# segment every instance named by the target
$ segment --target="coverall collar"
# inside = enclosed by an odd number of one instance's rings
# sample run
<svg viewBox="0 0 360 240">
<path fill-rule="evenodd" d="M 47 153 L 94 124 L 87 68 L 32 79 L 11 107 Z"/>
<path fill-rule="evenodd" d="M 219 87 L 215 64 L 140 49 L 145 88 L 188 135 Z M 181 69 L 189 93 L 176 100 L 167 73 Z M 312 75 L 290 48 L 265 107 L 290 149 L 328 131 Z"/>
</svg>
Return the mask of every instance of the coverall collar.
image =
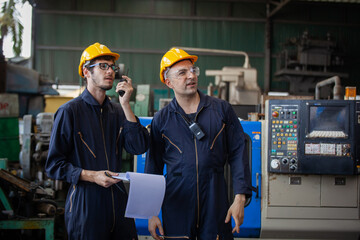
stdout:
<svg viewBox="0 0 360 240">
<path fill-rule="evenodd" d="M 107 105 L 109 103 L 109 99 L 108 96 L 106 96 L 102 105 L 101 106 L 98 102 L 91 94 L 86 87 L 85 89 L 81 95 L 82 99 L 87 103 L 91 105 L 98 106 L 102 107 Z"/>
<path fill-rule="evenodd" d="M 206 107 L 210 104 L 209 99 L 209 97 L 200 91 L 198 89 L 197 91 L 200 97 L 200 102 L 197 111 L 198 112 L 201 108 Z M 181 107 L 178 103 L 175 97 L 174 97 L 172 101 L 171 101 L 169 105 L 170 105 L 170 111 L 175 112 L 180 112 L 180 113 L 185 115 L 185 113 Z"/>
</svg>

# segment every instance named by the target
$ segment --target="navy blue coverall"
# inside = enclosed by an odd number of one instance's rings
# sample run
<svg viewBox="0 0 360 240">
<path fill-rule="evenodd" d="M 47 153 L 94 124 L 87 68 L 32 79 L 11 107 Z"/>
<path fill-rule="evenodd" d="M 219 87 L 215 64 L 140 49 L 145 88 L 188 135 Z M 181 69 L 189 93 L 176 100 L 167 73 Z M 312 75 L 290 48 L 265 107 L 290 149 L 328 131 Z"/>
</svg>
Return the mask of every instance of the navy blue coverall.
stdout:
<svg viewBox="0 0 360 240">
<path fill-rule="evenodd" d="M 244 194 L 251 197 L 251 183 L 247 152 L 245 148 L 245 136 L 241 125 L 230 104 L 225 101 L 205 95 L 198 91 L 200 95 L 200 103 L 194 120 L 199 124 L 206 136 L 198 141 L 189 129 L 188 124 L 184 119 L 186 115 L 175 99 L 155 115 L 151 124 L 150 147 L 147 156 L 145 168 L 145 173 L 159 174 L 163 173 L 164 164 L 166 164 L 166 191 L 162 209 L 163 224 L 165 235 L 170 236 L 187 236 L 193 239 L 209 240 L 214 239 L 233 239 L 231 222 L 224 224 L 229 206 L 226 184 L 224 177 L 224 166 L 226 161 L 230 162 L 234 194 Z"/>
<path fill-rule="evenodd" d="M 124 217 L 127 200 L 127 195 L 122 182 L 107 188 L 92 183 L 78 180 L 83 169 L 96 171 L 103 170 L 109 170 L 115 172 L 121 172 L 121 159 L 123 146 L 130 154 L 143 154 L 148 148 L 149 140 L 148 131 L 138 122 L 134 123 L 127 121 L 120 105 L 111 102 L 107 96 L 101 106 L 85 88 L 83 93 L 78 97 L 61 106 L 56 113 L 51 136 L 49 152 L 46 167 L 47 175 L 51 178 L 69 182 L 71 186 L 66 199 L 65 210 L 65 222 L 69 239 L 92 239 L 96 240 L 103 239 L 137 239 L 137 235 L 134 220 Z"/>
</svg>

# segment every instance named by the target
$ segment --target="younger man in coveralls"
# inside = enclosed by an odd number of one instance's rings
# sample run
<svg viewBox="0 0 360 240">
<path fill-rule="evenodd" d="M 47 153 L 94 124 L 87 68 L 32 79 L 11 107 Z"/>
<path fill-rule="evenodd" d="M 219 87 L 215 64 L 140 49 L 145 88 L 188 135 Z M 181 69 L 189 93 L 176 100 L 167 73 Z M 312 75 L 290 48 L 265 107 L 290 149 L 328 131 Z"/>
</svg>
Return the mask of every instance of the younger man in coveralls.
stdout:
<svg viewBox="0 0 360 240">
<path fill-rule="evenodd" d="M 127 195 L 123 183 L 119 180 L 106 176 L 105 172 L 112 176 L 121 171 L 121 159 L 123 146 L 130 153 L 138 155 L 143 153 L 147 150 L 149 141 L 148 132 L 140 123 L 131 110 L 129 102 L 133 90 L 132 81 L 129 77 L 123 76 L 127 81 L 122 82 L 117 85 L 116 90 L 125 90 L 123 97 L 119 97 L 120 105 L 110 101 L 106 94 L 106 90 L 112 89 L 115 73 L 118 69 L 114 63 L 119 58 L 119 54 L 111 52 L 105 45 L 95 43 L 84 50 L 80 60 L 79 75 L 85 78 L 87 86 L 83 93 L 78 97 L 61 106 L 56 113 L 50 143 L 50 147 L 46 167 L 46 171 L 49 177 L 71 183 L 65 206 L 65 222 L 69 239 L 78 240 L 82 239 L 91 240 L 107 239 L 126 240 L 137 239 L 137 235 L 134 220 L 124 217 L 127 200 Z"/>
</svg>

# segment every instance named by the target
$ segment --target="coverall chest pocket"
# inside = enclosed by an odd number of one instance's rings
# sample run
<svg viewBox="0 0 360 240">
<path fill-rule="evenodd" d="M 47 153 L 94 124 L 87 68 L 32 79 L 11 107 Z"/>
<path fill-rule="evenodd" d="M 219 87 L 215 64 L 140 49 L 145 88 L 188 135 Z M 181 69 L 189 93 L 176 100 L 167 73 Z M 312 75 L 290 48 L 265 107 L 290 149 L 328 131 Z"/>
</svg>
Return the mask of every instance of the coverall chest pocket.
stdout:
<svg viewBox="0 0 360 240">
<path fill-rule="evenodd" d="M 78 134 L 80 138 L 80 140 L 81 140 L 83 144 L 85 149 L 95 158 L 96 158 L 96 156 L 94 152 L 89 146 L 87 142 L 85 140 L 81 132 L 79 130 Z"/>
<path fill-rule="evenodd" d="M 169 137 L 164 134 L 162 134 L 162 138 L 165 139 L 165 150 L 166 152 L 171 151 L 175 151 L 181 154 L 182 154 L 182 151 L 179 146 L 172 141 Z"/>
<path fill-rule="evenodd" d="M 225 131 L 225 128 L 226 124 L 224 123 L 222 123 L 222 126 L 220 130 L 218 131 L 217 132 L 215 136 L 211 142 L 210 150 L 212 150 L 216 147 L 216 143 L 220 141 L 221 141 L 222 136 L 224 131 Z"/>
</svg>

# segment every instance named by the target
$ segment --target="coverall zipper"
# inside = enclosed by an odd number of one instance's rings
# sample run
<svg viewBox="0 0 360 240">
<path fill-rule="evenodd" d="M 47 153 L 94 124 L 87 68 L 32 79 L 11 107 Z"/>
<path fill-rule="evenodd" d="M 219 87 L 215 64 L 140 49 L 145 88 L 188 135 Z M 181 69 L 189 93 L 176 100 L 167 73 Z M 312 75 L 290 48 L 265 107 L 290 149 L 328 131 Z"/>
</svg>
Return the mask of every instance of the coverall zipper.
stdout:
<svg viewBox="0 0 360 240">
<path fill-rule="evenodd" d="M 162 134 L 162 137 L 167 139 L 171 145 L 172 145 L 176 148 L 178 148 L 176 149 L 180 152 L 178 153 L 182 153 L 181 149 L 175 144 L 171 141 L 169 137 L 168 137 L 164 134 Z"/>
<path fill-rule="evenodd" d="M 198 214 L 197 221 L 197 228 L 199 228 L 200 213 L 200 209 L 199 190 L 199 169 L 198 154 L 196 141 L 196 137 L 194 135 L 194 141 L 196 157 L 196 167 L 197 183 L 197 201 L 198 207 L 197 216 Z M 203 108 L 203 106 L 198 112 L 195 117 L 194 119 L 196 123 L 196 121 L 197 117 L 199 113 L 200 113 Z"/>
<path fill-rule="evenodd" d="M 79 135 L 81 140 L 88 149 L 93 156 L 95 159 L 96 157 L 96 156 L 92 150 L 90 148 L 83 138 L 81 132 L 78 132 Z"/>
<path fill-rule="evenodd" d="M 225 123 L 223 123 L 223 125 L 221 129 L 218 133 L 214 139 L 210 148 L 211 149 L 212 149 L 214 145 L 216 140 L 223 130 L 225 126 Z"/>
<path fill-rule="evenodd" d="M 73 211 L 72 210 L 73 202 L 73 196 L 75 192 L 76 188 L 74 184 L 73 186 L 73 190 L 70 196 L 70 207 L 69 212 Z"/>
<path fill-rule="evenodd" d="M 123 127 L 120 127 L 120 128 L 116 141 L 116 154 L 118 154 L 118 142 L 122 131 Z"/>
<path fill-rule="evenodd" d="M 199 196 L 199 176 L 198 171 L 199 173 L 198 166 L 198 157 L 196 141 L 196 137 L 194 135 L 194 141 L 196 157 L 196 170 L 197 186 L 197 206 L 198 204 L 197 213 L 197 228 L 199 228 L 200 209 Z"/>
<path fill-rule="evenodd" d="M 107 167 L 110 172 L 109 166 L 109 162 L 107 153 L 106 149 L 106 145 L 104 133 L 102 119 L 102 113 L 103 109 L 101 107 L 100 122 L 101 127 L 103 142 L 104 146 L 104 150 L 107 163 Z M 114 197 L 113 188 L 111 185 L 110 189 L 111 189 L 112 200 L 113 216 L 113 225 L 111 229 L 111 232 L 113 232 L 115 225 L 115 214 Z"/>
<path fill-rule="evenodd" d="M 197 189 L 197 207 L 198 205 L 197 212 L 197 221 L 196 225 L 198 229 L 199 228 L 200 214 L 200 209 L 199 184 L 199 169 L 198 156 L 196 140 L 196 137 L 194 135 L 195 158 L 196 156 L 196 173 L 197 185 L 196 183 Z M 184 116 L 181 113 L 177 112 L 175 113 L 177 113 L 181 116 L 188 125 L 190 125 L 190 121 Z M 198 116 L 198 114 L 202 111 L 203 107 L 196 113 L 196 114 L 194 119 L 195 123 Z"/>
</svg>

